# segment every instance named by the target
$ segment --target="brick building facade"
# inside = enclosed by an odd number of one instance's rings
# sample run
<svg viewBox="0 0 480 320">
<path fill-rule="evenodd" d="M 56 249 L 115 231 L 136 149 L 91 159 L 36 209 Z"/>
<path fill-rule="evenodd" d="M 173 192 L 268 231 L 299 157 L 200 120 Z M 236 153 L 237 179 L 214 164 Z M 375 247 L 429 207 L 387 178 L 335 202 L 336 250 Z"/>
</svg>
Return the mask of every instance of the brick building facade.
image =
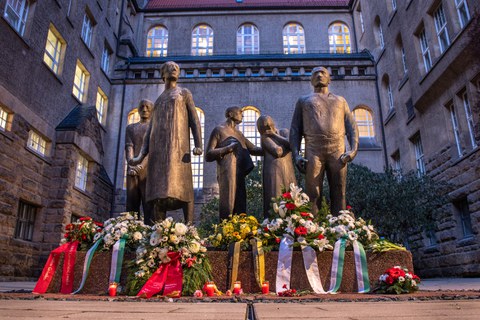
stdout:
<svg viewBox="0 0 480 320">
<path fill-rule="evenodd" d="M 472 45 L 468 35 L 479 9 L 477 2 L 465 0 L 417 1 L 378 0 L 378 4 L 362 0 L 273 1 L 243 0 L 188 1 L 72 0 L 0 0 L 0 41 L 2 45 L 0 69 L 0 215 L 2 230 L 0 279 L 37 276 L 49 250 L 58 244 L 66 224 L 85 214 L 101 220 L 125 209 L 124 176 L 124 138 L 126 125 L 135 119 L 135 107 L 142 98 L 155 100 L 164 88 L 158 69 L 165 61 L 174 60 L 181 66 L 180 85 L 191 90 L 203 122 L 204 145 L 213 128 L 224 120 L 224 109 L 237 104 L 245 108 L 243 131 L 255 142 L 254 120 L 260 114 L 272 115 L 280 128 L 289 128 L 295 100 L 311 91 L 310 74 L 313 67 L 325 65 L 332 74 L 331 91 L 345 97 L 361 128 L 360 151 L 355 161 L 379 172 L 389 165 L 406 171 L 418 169 L 436 179 L 452 182 L 449 196 L 453 202 L 443 209 L 449 217 L 438 221 L 436 234 L 411 236 L 410 241 L 417 268 L 431 271 L 432 275 L 477 274 L 480 251 L 478 247 L 479 187 L 478 133 L 468 128 L 478 123 L 479 66 L 468 53 Z M 215 164 L 194 158 L 197 212 L 202 203 L 217 193 Z M 425 71 L 425 44 L 430 51 L 430 69 Z M 476 110 L 469 119 L 467 105 Z M 457 119 L 455 130 L 451 119 Z M 447 41 L 442 30 L 447 30 Z"/>
</svg>

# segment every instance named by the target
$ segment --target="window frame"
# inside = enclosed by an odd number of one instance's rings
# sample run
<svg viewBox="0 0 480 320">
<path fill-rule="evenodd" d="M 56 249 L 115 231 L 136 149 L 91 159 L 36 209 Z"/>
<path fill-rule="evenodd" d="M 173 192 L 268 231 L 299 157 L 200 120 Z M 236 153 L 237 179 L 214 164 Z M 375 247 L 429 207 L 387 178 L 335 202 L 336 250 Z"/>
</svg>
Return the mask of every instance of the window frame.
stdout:
<svg viewBox="0 0 480 320">
<path fill-rule="evenodd" d="M 90 74 L 83 64 L 80 60 L 77 60 L 76 68 L 75 69 L 74 80 L 73 84 L 72 93 L 75 98 L 82 103 L 84 103 L 87 99 L 88 88 L 88 84 L 90 76 Z M 76 72 L 79 71 L 81 72 L 81 77 L 78 76 L 80 75 Z M 81 83 L 77 83 L 77 78 L 80 82 Z M 78 95 L 74 93 L 77 91 Z"/>
<path fill-rule="evenodd" d="M 305 31 L 302 25 L 295 22 L 291 22 L 284 26 L 282 31 L 283 47 L 283 54 L 302 54 L 306 53 Z M 295 46 L 290 43 L 290 39 L 295 39 L 293 40 L 298 44 Z M 293 33 L 289 32 L 289 28 L 295 27 L 295 31 Z"/>
<path fill-rule="evenodd" d="M 344 23 L 339 21 L 331 24 L 328 29 L 329 47 L 329 52 L 336 54 L 347 54 L 352 52 L 350 33 L 348 26 Z M 341 28 L 340 32 L 336 32 L 332 29 L 339 25 Z M 342 45 L 337 45 L 337 39 L 339 36 L 342 40 Z M 339 52 L 339 48 L 343 48 L 343 52 Z M 345 31 L 346 28 L 346 33 Z"/>
<path fill-rule="evenodd" d="M 459 19 L 460 27 L 463 29 L 467 24 L 470 20 L 471 18 L 466 0 L 455 0 L 455 5 L 457 13 Z M 465 22 L 463 19 L 460 10 L 461 10 L 460 7 L 462 7 L 466 10 L 465 11 L 467 18 L 467 19 Z"/>
<path fill-rule="evenodd" d="M 475 126 L 473 119 L 473 115 L 468 97 L 467 91 L 465 89 L 460 95 L 464 109 L 466 119 L 469 131 L 469 136 L 471 144 L 472 149 L 478 148 L 478 144 L 476 143 L 474 130 Z"/>
<path fill-rule="evenodd" d="M 48 143 L 46 139 L 40 134 L 37 131 L 33 130 L 29 130 L 29 132 L 27 142 L 27 148 L 40 156 L 45 157 L 47 156 L 48 147 Z"/>
<path fill-rule="evenodd" d="M 7 0 L 4 9 L 4 13 L 3 18 L 22 36 L 24 35 L 29 11 L 31 5 L 30 0 Z M 12 18 L 8 13 L 16 15 Z M 14 8 L 15 5 L 17 8 Z M 18 8 L 18 4 L 20 7 Z"/>
<path fill-rule="evenodd" d="M 108 108 L 108 97 L 105 93 L 101 88 L 102 87 L 98 87 L 97 90 L 96 103 L 97 119 L 99 120 L 100 124 L 105 125 L 106 121 L 106 116 Z"/>
<path fill-rule="evenodd" d="M 86 191 L 87 185 L 88 176 L 89 162 L 86 157 L 85 157 L 78 153 L 78 157 L 76 162 L 75 177 L 75 181 L 74 186 L 78 189 L 82 191 Z"/>
<path fill-rule="evenodd" d="M 91 15 L 87 12 L 85 12 L 83 22 L 82 24 L 81 37 L 83 41 L 87 46 L 89 48 L 91 48 L 91 46 L 93 35 L 93 31 L 95 24 L 95 22 Z"/>
<path fill-rule="evenodd" d="M 449 112 L 452 128 L 454 135 L 456 145 L 459 158 L 463 156 L 463 149 L 461 143 L 461 134 L 457 115 L 454 104 L 450 103 L 447 107 Z"/>
<path fill-rule="evenodd" d="M 417 171 L 417 175 L 419 178 L 425 175 L 426 173 L 425 161 L 424 159 L 425 155 L 424 154 L 422 142 L 420 134 L 418 132 L 411 140 L 414 146 L 415 158 L 416 165 Z"/>
<path fill-rule="evenodd" d="M 14 238 L 26 241 L 33 241 L 33 236 L 38 207 L 24 201 L 20 199 L 18 207 L 16 223 L 15 228 Z"/>
<path fill-rule="evenodd" d="M 428 44 L 428 39 L 427 37 L 425 28 L 423 28 L 419 33 L 418 39 L 419 38 L 421 52 L 424 64 L 425 70 L 427 72 L 429 72 L 432 67 L 432 61 L 430 52 Z"/>
<path fill-rule="evenodd" d="M 62 74 L 64 55 L 66 47 L 66 42 L 58 31 L 51 23 L 48 31 L 47 36 L 44 53 L 43 61 L 49 68 L 54 74 L 58 75 Z M 54 57 L 47 48 L 50 44 L 54 51 Z M 49 38 L 50 34 L 55 38 L 56 42 L 54 45 Z M 50 58 L 51 64 L 45 60 Z"/>
<path fill-rule="evenodd" d="M 160 25 L 152 27 L 147 33 L 146 52 L 146 57 L 166 57 L 168 54 L 168 43 L 169 33 L 167 27 Z M 156 47 L 157 41 L 158 39 L 160 43 L 160 47 Z M 156 35 L 157 31 L 160 31 L 160 35 Z M 149 48 L 149 41 L 152 44 Z M 158 56 L 156 53 L 158 50 Z"/>
<path fill-rule="evenodd" d="M 261 145 L 261 137 L 258 131 L 256 123 L 258 119 L 261 115 L 260 111 L 254 106 L 246 106 L 242 108 L 243 121 L 237 127 L 247 139 L 255 145 L 255 146 L 260 147 Z M 256 164 L 262 158 L 259 156 L 251 156 L 253 162 Z M 255 114 L 249 115 L 250 112 L 254 112 Z"/>
<path fill-rule="evenodd" d="M 241 24 L 237 30 L 236 37 L 237 42 L 236 43 L 236 55 L 253 54 L 259 54 L 260 41 L 259 40 L 260 37 L 258 28 L 254 24 L 250 23 Z M 247 27 L 251 27 L 252 33 L 246 33 L 245 30 Z M 249 38 L 251 42 L 251 45 L 245 45 Z M 240 45 L 238 44 L 240 40 Z M 246 51 L 250 50 L 250 52 Z"/>
<path fill-rule="evenodd" d="M 435 29 L 437 34 L 437 37 L 441 54 L 445 52 L 450 45 L 450 40 L 447 27 L 447 22 L 445 12 L 442 3 L 440 3 L 436 10 L 433 13 Z"/>
<path fill-rule="evenodd" d="M 406 54 L 405 49 L 402 44 L 402 46 L 400 50 L 401 58 L 404 74 L 405 76 L 408 72 L 408 69 L 406 59 Z"/>
<path fill-rule="evenodd" d="M 375 130 L 374 125 L 373 116 L 372 112 L 368 109 L 364 107 L 358 107 L 353 110 L 352 114 L 356 122 L 359 129 L 359 137 L 362 138 L 370 138 L 374 139 L 375 137 Z M 360 112 L 358 111 L 362 111 L 366 114 L 365 119 L 357 119 L 357 112 Z M 361 135 L 362 132 L 361 127 L 365 127 L 366 129 L 367 135 Z"/>
<path fill-rule="evenodd" d="M 193 187 L 195 191 L 203 190 L 204 178 L 204 154 L 198 156 L 193 154 L 193 149 L 194 143 L 193 136 L 194 135 L 190 134 L 190 143 L 192 151 L 191 155 L 192 177 Z M 202 143 L 204 140 L 205 116 L 204 111 L 200 108 L 196 106 L 196 111 L 200 122 L 201 128 L 201 137 Z"/>
<path fill-rule="evenodd" d="M 191 36 L 191 52 L 192 56 L 208 56 L 213 55 L 213 51 L 214 31 L 209 25 L 205 24 L 200 24 L 195 27 L 192 31 Z M 200 43 L 202 39 L 205 39 L 206 46 L 201 48 Z M 200 31 L 203 27 L 206 31 L 205 37 L 204 38 Z M 201 53 L 202 50 L 206 50 L 204 54 Z"/>
<path fill-rule="evenodd" d="M 7 130 L 8 132 L 10 112 L 1 105 L 0 106 L 0 131 L 6 132 Z"/>
<path fill-rule="evenodd" d="M 109 73 L 110 65 L 110 58 L 113 52 L 107 44 L 105 44 L 102 53 L 101 64 L 101 68 L 104 72 L 108 74 Z"/>
</svg>

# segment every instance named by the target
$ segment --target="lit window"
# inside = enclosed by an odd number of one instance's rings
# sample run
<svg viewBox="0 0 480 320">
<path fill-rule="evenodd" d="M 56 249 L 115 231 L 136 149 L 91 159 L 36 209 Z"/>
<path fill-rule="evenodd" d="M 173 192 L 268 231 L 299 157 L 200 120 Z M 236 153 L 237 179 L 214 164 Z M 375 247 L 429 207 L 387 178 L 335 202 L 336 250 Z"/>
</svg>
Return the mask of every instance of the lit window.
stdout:
<svg viewBox="0 0 480 320">
<path fill-rule="evenodd" d="M 92 38 L 94 24 L 93 21 L 90 16 L 86 13 L 85 13 L 83 21 L 81 36 L 81 37 L 87 46 L 90 47 Z"/>
<path fill-rule="evenodd" d="M 305 42 L 305 35 L 303 27 L 301 25 L 294 23 L 290 23 L 284 27 L 283 32 L 283 44 L 284 54 L 291 54 L 306 53 Z"/>
<path fill-rule="evenodd" d="M 206 25 L 199 25 L 193 30 L 192 35 L 192 56 L 198 56 L 213 55 L 213 29 Z"/>
<path fill-rule="evenodd" d="M 414 143 L 415 157 L 416 161 L 417 175 L 420 177 L 424 175 L 425 175 L 426 171 L 425 165 L 424 158 L 423 148 L 420 135 L 418 133 L 412 140 L 413 145 Z"/>
<path fill-rule="evenodd" d="M 456 8 L 459 18 L 459 20 L 461 28 L 464 28 L 467 23 L 470 19 L 470 16 L 466 0 L 455 0 Z"/>
<path fill-rule="evenodd" d="M 459 157 L 461 157 L 463 154 L 460 137 L 460 131 L 458 123 L 458 121 L 454 106 L 452 103 L 448 108 L 449 110 L 454 136 Z"/>
<path fill-rule="evenodd" d="M 237 31 L 237 54 L 259 54 L 259 32 L 256 26 L 249 24 L 243 24 Z"/>
<path fill-rule="evenodd" d="M 51 24 L 48 32 L 45 50 L 44 57 L 44 61 L 54 73 L 58 75 L 60 72 L 60 66 L 62 58 L 62 51 L 64 50 L 65 42 L 60 35 L 56 29 Z"/>
<path fill-rule="evenodd" d="M 0 107 L 0 130 L 5 131 L 6 131 L 7 127 L 9 114 L 8 113 L 1 105 Z"/>
<path fill-rule="evenodd" d="M 34 228 L 36 212 L 36 207 L 22 201 L 20 201 L 19 204 L 17 219 L 15 231 L 15 238 L 30 241 L 32 240 Z"/>
<path fill-rule="evenodd" d="M 260 112 L 254 107 L 249 106 L 242 109 L 243 117 L 242 123 L 238 124 L 238 128 L 248 140 L 258 147 L 262 146 L 261 145 L 259 132 L 257 131 L 257 127 L 256 123 L 259 116 L 260 116 Z M 262 158 L 257 156 L 252 156 L 252 159 L 255 163 Z"/>
<path fill-rule="evenodd" d="M 475 129 L 472 112 L 467 94 L 465 91 L 461 96 L 465 112 L 467 122 L 469 131 L 469 133 L 472 149 L 474 149 L 478 146 L 475 140 L 474 127 Z"/>
<path fill-rule="evenodd" d="M 373 138 L 375 137 L 374 130 L 373 120 L 371 112 L 363 108 L 358 108 L 353 111 L 353 116 L 357 124 L 359 131 L 359 137 L 364 137 Z"/>
<path fill-rule="evenodd" d="M 350 39 L 349 30 L 345 24 L 341 23 L 333 23 L 329 28 L 329 39 L 330 53 L 351 53 Z"/>
<path fill-rule="evenodd" d="M 141 119 L 140 115 L 137 108 L 136 108 L 129 112 L 127 119 L 127 124 L 131 124 L 139 122 Z"/>
<path fill-rule="evenodd" d="M 84 191 L 86 190 L 86 186 L 88 170 L 88 160 L 84 157 L 80 155 L 79 156 L 77 162 L 76 168 L 75 183 L 75 187 L 79 188 L 79 189 Z"/>
<path fill-rule="evenodd" d="M 99 121 L 101 124 L 105 124 L 106 118 L 106 112 L 108 104 L 108 99 L 106 95 L 101 89 L 99 86 L 97 93 L 96 101 L 96 105 L 97 115 Z"/>
<path fill-rule="evenodd" d="M 34 131 L 30 131 L 27 143 L 28 148 L 43 156 L 45 156 L 46 152 L 46 148 L 47 144 L 46 140 Z"/>
<path fill-rule="evenodd" d="M 29 6 L 29 1 L 25 0 L 7 0 L 5 8 L 4 17 L 17 32 L 21 35 L 23 35 L 25 30 L 25 26 L 28 14 Z"/>
<path fill-rule="evenodd" d="M 429 47 L 428 44 L 428 40 L 424 28 L 419 35 L 420 47 L 421 47 L 422 55 L 424 63 L 425 71 L 428 72 L 432 66 L 432 64 Z"/>
<path fill-rule="evenodd" d="M 168 42 L 168 30 L 164 27 L 158 26 L 149 30 L 147 35 L 147 39 L 146 56 L 149 57 L 162 57 L 167 56 Z"/>
<path fill-rule="evenodd" d="M 90 75 L 86 69 L 83 65 L 78 59 L 77 61 L 73 89 L 72 93 L 80 102 L 84 102 L 86 99 L 86 93 L 88 85 L 88 82 Z"/>
<path fill-rule="evenodd" d="M 191 157 L 192 174 L 193 180 L 193 187 L 195 190 L 199 190 L 203 189 L 203 168 L 204 158 L 203 154 L 199 156 L 195 155 L 192 152 Z M 204 141 L 204 135 L 205 117 L 204 113 L 200 108 L 196 108 L 197 113 L 201 126 L 201 131 L 202 135 L 201 137 L 201 141 Z M 190 134 L 190 145 L 193 151 L 194 143 L 193 136 L 194 135 Z"/>
<path fill-rule="evenodd" d="M 105 45 L 105 46 L 102 53 L 101 67 L 103 71 L 104 71 L 107 73 L 109 72 L 110 62 L 110 57 L 112 53 L 111 49 Z"/>
<path fill-rule="evenodd" d="M 450 44 L 450 40 L 448 35 L 448 31 L 446 26 L 447 24 L 442 4 L 440 4 L 440 5 L 437 9 L 434 14 L 434 20 L 441 53 L 443 53 L 449 45 Z"/>
</svg>

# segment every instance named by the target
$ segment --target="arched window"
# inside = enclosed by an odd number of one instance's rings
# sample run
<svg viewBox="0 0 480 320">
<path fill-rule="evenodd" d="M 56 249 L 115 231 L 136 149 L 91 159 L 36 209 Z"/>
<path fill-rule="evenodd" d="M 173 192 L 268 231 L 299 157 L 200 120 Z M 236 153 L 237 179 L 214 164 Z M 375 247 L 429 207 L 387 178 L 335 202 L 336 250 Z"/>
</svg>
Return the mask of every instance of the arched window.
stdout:
<svg viewBox="0 0 480 320">
<path fill-rule="evenodd" d="M 381 25 L 380 18 L 377 16 L 374 23 L 375 35 L 377 44 L 382 50 L 385 46 L 384 38 L 383 34 L 383 30 Z"/>
<path fill-rule="evenodd" d="M 260 138 L 260 134 L 257 130 L 256 122 L 260 115 L 260 113 L 258 109 L 252 106 L 247 106 L 242 109 L 243 115 L 243 121 L 239 124 L 238 128 L 250 142 L 259 147 L 261 146 Z M 252 159 L 255 163 L 262 158 L 256 156 L 252 156 Z"/>
<path fill-rule="evenodd" d="M 358 126 L 359 132 L 359 137 L 375 138 L 373 119 L 371 112 L 365 108 L 359 107 L 360 108 L 356 108 L 353 112 L 353 116 Z"/>
<path fill-rule="evenodd" d="M 256 26 L 252 24 L 243 24 L 238 28 L 237 33 L 237 54 L 259 54 L 259 32 Z"/>
<path fill-rule="evenodd" d="M 388 104 L 387 105 L 387 111 L 389 112 L 394 109 L 394 101 L 392 89 L 389 80 L 389 76 L 386 74 L 385 74 L 382 79 L 382 85 L 384 93 L 384 96 Z"/>
<path fill-rule="evenodd" d="M 213 38 L 214 36 L 213 29 L 207 25 L 200 25 L 195 27 L 192 33 L 192 56 L 198 56 L 213 55 Z"/>
<path fill-rule="evenodd" d="M 329 36 L 329 41 L 330 53 L 351 53 L 350 35 L 348 27 L 344 24 L 340 22 L 337 22 L 330 25 L 328 34 Z"/>
<path fill-rule="evenodd" d="M 204 158 L 203 154 L 199 156 L 195 156 L 192 152 L 191 157 L 192 174 L 193 180 L 193 186 L 194 190 L 199 190 L 203 189 L 203 168 Z M 197 113 L 201 126 L 201 134 L 202 132 L 201 140 L 204 141 L 204 137 L 205 117 L 203 110 L 197 107 L 196 109 Z M 192 151 L 194 147 L 193 134 L 190 134 L 190 145 Z"/>
<path fill-rule="evenodd" d="M 283 30 L 283 44 L 284 54 L 293 54 L 304 53 L 306 52 L 305 45 L 305 36 L 303 27 L 301 25 L 294 23 L 290 23 L 285 26 Z"/>
<path fill-rule="evenodd" d="M 146 57 L 162 57 L 167 56 L 168 42 L 168 30 L 164 27 L 158 26 L 149 30 L 147 36 Z"/>
</svg>

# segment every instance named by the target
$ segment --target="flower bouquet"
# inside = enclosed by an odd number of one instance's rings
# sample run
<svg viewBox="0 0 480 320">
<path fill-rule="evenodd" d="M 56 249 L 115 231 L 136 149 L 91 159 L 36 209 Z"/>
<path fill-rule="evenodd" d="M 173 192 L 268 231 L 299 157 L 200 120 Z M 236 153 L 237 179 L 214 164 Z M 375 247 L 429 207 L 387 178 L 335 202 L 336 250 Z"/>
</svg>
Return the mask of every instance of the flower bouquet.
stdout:
<svg viewBox="0 0 480 320">
<path fill-rule="evenodd" d="M 333 249 L 325 235 L 325 228 L 314 221 L 314 217 L 310 210 L 309 198 L 306 194 L 301 192 L 303 190 L 292 183 L 289 191 L 285 191 L 281 196 L 277 198 L 273 204 L 273 210 L 278 216 L 271 219 L 265 219 L 262 224 L 262 229 L 258 232 L 266 247 L 278 245 L 285 234 L 292 236 L 295 240 L 294 246 L 304 245 L 309 246 L 320 251 Z"/>
<path fill-rule="evenodd" d="M 95 234 L 94 241 L 103 240 L 103 248 L 109 250 L 120 238 L 126 239 L 126 247 L 135 251 L 136 248 L 147 235 L 149 228 L 143 221 L 138 220 L 137 214 L 133 212 L 124 212 L 117 217 L 106 220 L 102 232 Z"/>
<path fill-rule="evenodd" d="M 70 223 L 65 227 L 66 231 L 62 240 L 61 241 L 61 245 L 69 242 L 78 241 L 80 246 L 80 250 L 87 250 L 93 243 L 96 235 L 101 233 L 103 227 L 103 223 L 96 222 L 90 217 L 81 217 L 78 221 Z"/>
<path fill-rule="evenodd" d="M 418 285 L 420 282 L 420 278 L 416 275 L 408 271 L 408 269 L 400 266 L 395 266 L 385 271 L 379 278 L 377 286 L 372 292 L 379 293 L 390 293 L 388 294 L 396 293 L 394 294 L 410 293 L 414 292 L 418 290 Z"/>
<path fill-rule="evenodd" d="M 177 253 L 175 256 L 180 262 L 183 269 L 183 295 L 192 295 L 197 289 L 201 288 L 206 281 L 211 278 L 211 269 L 205 254 L 207 250 L 204 243 L 200 238 L 195 227 L 191 225 L 186 225 L 180 222 L 175 222 L 170 216 L 166 219 L 157 223 L 150 228 L 148 236 L 141 239 L 138 247 L 136 251 L 136 258 L 130 272 L 128 290 L 129 294 L 136 294 L 143 285 L 161 265 L 171 261 L 173 253 Z"/>
<path fill-rule="evenodd" d="M 228 219 L 224 219 L 219 225 L 214 225 L 214 234 L 208 237 L 208 241 L 213 247 L 223 249 L 223 250 L 227 249 L 230 243 L 237 242 L 241 242 L 242 248 L 247 248 L 249 244 L 248 240 L 257 235 L 259 224 L 257 220 L 254 216 L 248 216 L 244 213 L 237 215 L 230 215 Z"/>
</svg>

